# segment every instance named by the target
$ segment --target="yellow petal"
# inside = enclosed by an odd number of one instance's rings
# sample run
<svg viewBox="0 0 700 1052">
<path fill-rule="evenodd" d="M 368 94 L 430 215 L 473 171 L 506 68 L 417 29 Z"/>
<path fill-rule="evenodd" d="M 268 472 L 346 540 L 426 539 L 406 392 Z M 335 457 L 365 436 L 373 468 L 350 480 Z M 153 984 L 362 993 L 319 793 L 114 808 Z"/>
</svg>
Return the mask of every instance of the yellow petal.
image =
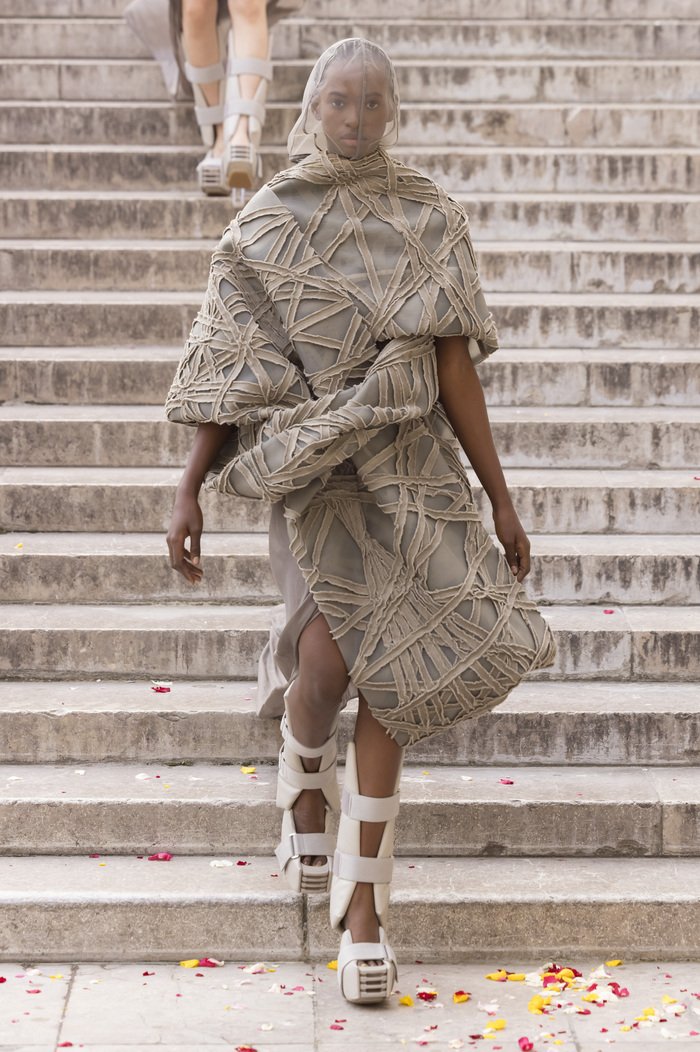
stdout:
<svg viewBox="0 0 700 1052">
<path fill-rule="evenodd" d="M 501 1030 L 505 1029 L 506 1025 L 506 1019 L 499 1018 L 491 1021 L 488 1025 L 487 1029 Z"/>
<path fill-rule="evenodd" d="M 406 996 L 399 998 L 399 1005 L 409 1006 L 409 1007 L 414 1005 L 414 1001 L 410 995 L 406 995 Z"/>
<path fill-rule="evenodd" d="M 628 1025 L 624 1025 L 619 1027 L 620 1031 L 624 1032 L 628 1032 L 632 1030 L 632 1027 Z"/>
<path fill-rule="evenodd" d="M 582 995 L 582 1000 L 590 1002 L 597 1002 L 599 999 L 599 995 L 594 992 L 589 992 Z"/>
<path fill-rule="evenodd" d="M 470 994 L 466 992 L 455 992 L 453 995 L 453 1003 L 464 1003 L 470 999 Z"/>
<path fill-rule="evenodd" d="M 337 971 L 338 966 L 338 962 L 336 958 L 335 960 L 332 960 L 327 963 L 327 968 L 331 970 Z"/>
<path fill-rule="evenodd" d="M 256 772 L 256 766 L 241 766 L 240 769 L 241 773 L 248 775 L 248 774 L 252 774 Z"/>
<path fill-rule="evenodd" d="M 193 968 L 198 967 L 199 963 L 199 958 L 195 959 L 184 960 L 179 962 L 180 966 L 187 968 Z"/>
<path fill-rule="evenodd" d="M 551 1003 L 551 996 L 534 995 L 530 1000 L 528 1004 L 528 1010 L 536 1014 L 544 1014 L 543 1009 Z"/>
<path fill-rule="evenodd" d="M 616 967 L 622 965 L 624 962 L 620 959 L 615 959 L 611 960 L 605 961 L 605 965 L 609 967 Z"/>
<path fill-rule="evenodd" d="M 524 973 L 510 973 L 507 977 L 507 981 L 524 981 L 526 977 Z"/>
<path fill-rule="evenodd" d="M 677 1000 L 665 994 L 662 998 L 662 1003 L 667 1004 L 674 1004 L 678 1003 Z"/>
<path fill-rule="evenodd" d="M 504 981 L 507 977 L 507 973 L 505 969 L 499 969 L 498 971 L 487 974 L 485 977 L 490 980 L 497 981 Z"/>
</svg>

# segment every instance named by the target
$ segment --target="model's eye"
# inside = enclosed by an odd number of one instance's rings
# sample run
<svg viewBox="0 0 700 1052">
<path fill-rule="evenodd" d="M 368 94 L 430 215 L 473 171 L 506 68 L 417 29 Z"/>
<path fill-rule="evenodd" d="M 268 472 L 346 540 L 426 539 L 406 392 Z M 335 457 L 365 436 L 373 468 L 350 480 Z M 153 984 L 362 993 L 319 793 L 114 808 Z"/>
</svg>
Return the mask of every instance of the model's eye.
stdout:
<svg viewBox="0 0 700 1052">
<path fill-rule="evenodd" d="M 379 108 L 379 102 L 375 100 L 372 100 L 367 103 L 367 108 L 371 110 L 374 110 Z"/>
<path fill-rule="evenodd" d="M 341 109 L 342 108 L 344 104 L 343 100 L 339 99 L 333 99 L 331 102 L 332 107 L 337 109 Z"/>
</svg>

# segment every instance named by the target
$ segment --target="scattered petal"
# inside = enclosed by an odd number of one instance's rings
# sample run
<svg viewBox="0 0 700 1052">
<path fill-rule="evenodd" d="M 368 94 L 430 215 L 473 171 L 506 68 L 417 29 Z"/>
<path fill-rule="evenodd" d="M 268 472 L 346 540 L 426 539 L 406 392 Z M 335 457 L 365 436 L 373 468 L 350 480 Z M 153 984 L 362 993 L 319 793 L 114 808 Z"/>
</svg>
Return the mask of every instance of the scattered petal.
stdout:
<svg viewBox="0 0 700 1052">
<path fill-rule="evenodd" d="M 603 609 L 603 613 L 607 615 L 614 614 L 616 610 L 609 608 Z M 620 963 L 622 962 L 618 962 L 616 963 Z M 605 962 L 608 963 L 609 965 L 609 962 Z"/>
<path fill-rule="evenodd" d="M 545 1010 L 547 1006 L 549 1006 L 551 1002 L 551 996 L 534 995 L 528 1003 L 528 1010 L 535 1014 L 546 1014 Z"/>
<path fill-rule="evenodd" d="M 327 968 L 334 971 L 337 971 L 338 966 L 338 962 L 336 958 L 335 960 L 332 960 L 327 963 Z"/>
<path fill-rule="evenodd" d="M 199 967 L 219 967 L 223 966 L 225 962 L 212 958 L 204 957 L 206 958 L 199 959 L 198 964 Z"/>
<path fill-rule="evenodd" d="M 145 971 L 141 974 L 144 976 L 151 976 L 157 974 L 154 972 Z"/>
<path fill-rule="evenodd" d="M 166 852 L 161 852 L 148 856 L 148 861 L 156 861 L 169 862 L 173 857 L 172 853 Z"/>
<path fill-rule="evenodd" d="M 405 995 L 398 1000 L 400 1005 L 412 1007 L 414 1004 L 413 998 L 409 995 Z M 335 962 L 336 966 L 337 968 L 337 962 Z"/>
<path fill-rule="evenodd" d="M 463 990 L 459 990 L 454 992 L 453 997 L 453 1001 L 455 1004 L 464 1003 L 470 999 L 470 993 Z"/>
<path fill-rule="evenodd" d="M 341 1025 L 334 1023 L 335 1024 L 330 1024 L 330 1029 L 336 1031 L 343 1031 L 344 1027 Z"/>
<path fill-rule="evenodd" d="M 233 867 L 234 864 L 233 861 L 224 859 L 216 859 L 210 861 L 209 865 L 214 868 L 220 868 Z"/>
<path fill-rule="evenodd" d="M 523 1036 L 518 1039 L 518 1046 L 521 1052 L 531 1052 L 534 1048 L 534 1044 L 527 1036 Z"/>
<path fill-rule="evenodd" d="M 498 1018 L 487 1024 L 485 1030 L 494 1030 L 496 1031 L 505 1029 L 506 1025 L 506 1019 Z"/>
<path fill-rule="evenodd" d="M 237 860 L 236 865 L 240 867 L 251 865 L 251 863 L 247 861 L 243 860 Z"/>
<path fill-rule="evenodd" d="M 499 969 L 498 971 L 490 973 L 485 976 L 488 980 L 503 982 L 507 981 L 508 974 L 505 969 Z"/>
<path fill-rule="evenodd" d="M 199 959 L 189 959 L 178 962 L 180 966 L 186 968 L 195 968 L 199 966 Z"/>
<path fill-rule="evenodd" d="M 614 960 L 609 960 L 605 962 L 606 966 L 611 967 L 616 967 L 622 965 L 623 961 L 620 959 L 612 959 Z"/>
<path fill-rule="evenodd" d="M 508 785 L 512 785 L 514 784 L 514 780 L 507 778 L 503 778 L 499 779 L 500 784 Z"/>
<path fill-rule="evenodd" d="M 241 766 L 240 769 L 241 773 L 247 775 L 253 774 L 257 771 L 255 766 Z"/>
<path fill-rule="evenodd" d="M 417 997 L 422 1000 L 427 1002 L 431 1002 L 436 1000 L 437 996 L 437 991 L 433 989 L 427 988 L 422 988 L 417 991 Z"/>
</svg>

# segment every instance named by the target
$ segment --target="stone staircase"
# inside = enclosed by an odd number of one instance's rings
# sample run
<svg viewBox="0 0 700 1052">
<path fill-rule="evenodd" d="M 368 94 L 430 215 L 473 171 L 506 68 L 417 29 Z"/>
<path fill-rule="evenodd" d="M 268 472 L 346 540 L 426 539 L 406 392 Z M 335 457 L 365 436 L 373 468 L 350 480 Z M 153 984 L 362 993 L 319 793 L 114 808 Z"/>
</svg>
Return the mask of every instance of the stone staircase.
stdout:
<svg viewBox="0 0 700 1052">
<path fill-rule="evenodd" d="M 314 0 L 307 12 L 278 26 L 265 162 L 268 175 L 285 163 L 283 145 L 309 67 L 323 46 L 345 35 L 364 34 L 387 46 L 400 68 L 405 128 L 400 155 L 437 176 L 468 205 L 489 303 L 497 316 L 505 348 L 481 368 L 499 448 L 536 556 L 528 590 L 544 605 L 560 646 L 556 669 L 524 684 L 497 710 L 411 751 L 404 775 L 392 914 L 392 940 L 403 959 L 604 952 L 644 958 L 700 957 L 700 368 L 700 148 L 700 22 L 694 0 L 588 0 L 584 22 L 574 0 L 499 0 L 497 17 L 483 19 L 477 0 L 403 0 L 402 4 L 355 0 L 352 23 L 341 0 Z M 190 432 L 165 422 L 161 405 L 205 282 L 210 250 L 232 214 L 229 201 L 203 199 L 192 188 L 199 141 L 189 108 L 168 102 L 156 67 L 120 18 L 123 0 L 3 0 L 0 16 L 0 130 L 5 143 L 0 162 L 0 547 L 3 639 L 0 672 L 0 958 L 88 960 L 335 956 L 325 906 L 286 892 L 271 858 L 279 823 L 273 797 L 278 725 L 253 716 L 252 683 L 275 592 L 267 561 L 264 507 L 205 496 L 205 583 L 194 595 L 167 566 L 163 533 Z M 151 679 L 172 679 L 171 693 L 153 693 Z M 160 850 L 173 852 L 168 864 L 146 860 Z"/>
</svg>

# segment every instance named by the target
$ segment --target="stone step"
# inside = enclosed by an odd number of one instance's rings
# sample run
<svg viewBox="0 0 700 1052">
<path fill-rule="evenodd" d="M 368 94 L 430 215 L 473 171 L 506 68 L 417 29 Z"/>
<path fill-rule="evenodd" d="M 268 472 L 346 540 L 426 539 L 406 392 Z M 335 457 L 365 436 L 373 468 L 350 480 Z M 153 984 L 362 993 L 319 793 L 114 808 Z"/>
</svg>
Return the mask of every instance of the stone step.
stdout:
<svg viewBox="0 0 700 1052">
<path fill-rule="evenodd" d="M 456 194 L 467 206 L 475 235 L 485 239 L 526 237 L 530 239 L 594 241 L 598 240 L 673 242 L 692 241 L 700 227 L 700 198 L 682 194 L 620 194 L 571 192 L 567 194 Z M 0 224 L 7 238 L 129 238 L 137 229 L 142 237 L 167 238 L 207 237 L 216 240 L 235 213 L 228 198 L 207 198 L 193 190 L 194 178 L 186 191 L 110 191 L 28 190 L 0 191 Z"/>
<path fill-rule="evenodd" d="M 169 863 L 151 863 L 144 859 L 116 856 L 98 859 L 54 856 L 0 858 L 0 951 L 4 959 L 40 961 L 143 960 L 146 946 L 148 961 L 177 961 L 205 953 L 220 960 L 239 960 L 243 946 L 246 960 L 329 960 L 337 956 L 338 937 L 328 924 L 328 905 L 325 896 L 305 898 L 288 890 L 277 874 L 275 858 L 240 859 L 249 865 L 218 868 L 207 855 L 175 858 Z M 612 945 L 624 959 L 682 960 L 700 959 L 700 860 L 660 858 L 523 858 L 433 859 L 403 858 L 395 865 L 390 922 L 391 942 L 401 961 L 467 961 L 485 957 L 520 960 L 525 952 L 543 958 L 588 954 L 605 960 Z"/>
<path fill-rule="evenodd" d="M 692 347 L 700 324 L 700 301 L 693 294 L 597 294 L 594 298 L 588 293 L 508 293 L 488 292 L 489 305 L 495 315 L 504 348 L 642 348 L 674 349 Z M 0 346 L 53 346 L 58 334 L 67 344 L 112 346 L 116 332 L 122 342 L 136 345 L 175 344 L 186 340 L 194 317 L 202 302 L 202 293 L 147 291 L 0 291 Z"/>
<path fill-rule="evenodd" d="M 0 670 L 7 679 L 125 677 L 254 678 L 259 655 L 267 641 L 272 607 L 224 606 L 212 604 L 112 605 L 65 605 L 3 604 L 0 609 L 5 630 L 5 648 L 0 657 Z M 558 654 L 552 669 L 537 673 L 538 678 L 562 678 L 690 682 L 698 679 L 698 655 L 700 644 L 700 607 L 652 606 L 618 606 L 606 617 L 602 607 L 553 606 L 543 609 L 558 642 Z"/>
<path fill-rule="evenodd" d="M 690 471 L 644 471 L 555 469 L 507 469 L 508 486 L 526 529 L 534 533 L 696 534 L 699 479 Z M 110 532 L 164 532 L 167 528 L 180 469 L 158 468 L 0 468 L 0 529 L 9 531 Z M 265 531 L 268 511 L 262 502 L 229 497 L 205 491 L 201 498 L 207 532 Z M 487 525 L 491 522 L 488 503 L 471 472 L 475 499 Z"/>
<path fill-rule="evenodd" d="M 700 856 L 700 769 L 620 767 L 517 767 L 443 766 L 429 771 L 408 762 L 403 769 L 395 851 L 398 857 L 545 856 L 589 857 Z M 209 854 L 259 857 L 273 854 L 280 838 L 280 813 L 274 804 L 278 765 L 259 766 L 254 777 L 242 774 L 238 765 L 201 764 L 177 766 L 96 763 L 85 767 L 35 764 L 3 767 L 0 789 L 0 856 L 19 855 L 134 855 L 166 850 L 178 857 Z M 337 815 L 333 815 L 332 832 L 337 830 Z"/>
<path fill-rule="evenodd" d="M 540 291 L 545 283 L 554 293 L 688 293 L 700 291 L 700 243 L 669 243 L 661 247 L 658 243 L 521 240 L 491 241 L 480 239 L 477 227 L 475 241 L 483 287 L 492 292 Z M 205 286 L 215 240 L 134 238 L 126 240 L 46 239 L 0 239 L 0 285 L 7 289 L 103 290 L 201 291 Z"/>
<path fill-rule="evenodd" d="M 598 406 L 621 405 L 700 405 L 700 383 L 699 356 L 696 350 L 567 350 L 548 348 L 537 350 L 500 350 L 478 372 L 490 406 L 582 405 Z M 0 402 L 112 404 L 118 390 L 121 405 L 141 404 L 144 390 L 160 404 L 165 400 L 181 350 L 180 346 L 163 347 L 0 347 Z"/>
<path fill-rule="evenodd" d="M 525 407 L 493 406 L 489 414 L 500 459 L 505 467 L 542 467 L 606 468 L 613 463 L 618 469 L 638 468 L 677 469 L 683 466 L 692 468 L 700 462 L 700 407 L 679 406 L 667 407 L 570 407 Z M 184 465 L 192 440 L 192 429 L 166 421 L 162 405 L 0 405 L 0 463 L 9 466 L 80 466 L 135 467 Z"/>
<path fill-rule="evenodd" d="M 121 603 L 189 601 L 230 603 L 265 603 L 281 601 L 269 567 L 267 536 L 263 534 L 206 534 L 203 549 L 205 576 L 195 591 L 170 568 L 163 534 L 5 533 L 0 534 L 0 567 L 5 602 L 59 603 L 69 596 L 72 603 Z M 611 603 L 700 605 L 700 562 L 694 535 L 583 535 L 535 535 L 532 539 L 533 568 L 528 579 L 527 591 L 539 603 Z"/>
<path fill-rule="evenodd" d="M 422 147 L 409 145 L 395 149 L 397 158 L 431 176 L 453 193 L 510 192 L 582 192 L 604 186 L 607 192 L 695 193 L 700 181 L 700 150 L 635 148 L 626 149 L 539 147 Z M 46 185 L 65 190 L 193 190 L 196 166 L 203 152 L 201 147 L 9 145 L 0 156 L 0 184 L 7 190 L 39 190 Z M 290 164 L 286 152 L 275 147 L 262 147 L 263 176 L 266 180 Z"/>
<path fill-rule="evenodd" d="M 167 694 L 153 693 L 147 679 L 136 682 L 110 681 L 33 681 L 29 691 L 25 682 L 0 681 L 0 762 L 7 764 L 121 762 L 133 761 L 181 764 L 195 762 L 244 764 L 276 761 L 280 745 L 279 720 L 258 718 L 254 706 L 254 682 L 176 680 Z M 527 765 L 666 765 L 681 767 L 700 763 L 700 713 L 697 683 L 590 682 L 572 680 L 522 682 L 498 708 L 410 748 L 411 763 L 431 764 Z M 353 733 L 356 706 L 352 701 L 341 716 L 339 733 L 343 749 Z"/>
<path fill-rule="evenodd" d="M 4 0 L 2 12 L 5 17 L 28 17 L 115 18 L 122 15 L 124 0 Z M 501 0 L 494 18 L 496 24 L 507 25 L 510 20 L 579 20 L 581 16 L 580 5 L 574 0 Z M 428 20 L 435 18 L 452 18 L 473 21 L 483 19 L 483 5 L 477 0 L 403 0 L 401 16 L 428 25 Z M 692 21 L 697 19 L 697 10 L 694 0 L 636 0 L 633 20 L 636 24 L 649 19 L 668 21 L 677 19 Z M 588 0 L 586 7 L 587 19 L 609 24 L 610 20 L 630 20 L 629 0 Z M 321 19 L 347 19 L 347 5 L 340 0 L 316 0 L 313 7 L 314 16 Z M 377 4 L 371 0 L 356 0 L 353 17 L 365 19 L 376 18 Z M 310 14 L 306 8 L 300 14 Z"/>
<path fill-rule="evenodd" d="M 516 103 L 505 105 L 454 102 L 432 103 L 413 102 L 401 107 L 401 141 L 407 143 L 432 144 L 437 147 L 474 145 L 523 146 L 641 147 L 654 141 L 659 148 L 689 146 L 697 142 L 700 134 L 700 107 L 696 104 L 650 106 L 645 103 L 575 105 Z M 201 141 L 191 104 L 158 102 L 54 102 L 24 100 L 0 102 L 0 134 L 4 143 L 29 144 L 47 143 L 88 145 L 93 144 L 198 145 Z M 283 147 L 300 110 L 297 104 L 269 103 L 265 125 L 265 143 Z"/>
<path fill-rule="evenodd" d="M 539 57 L 529 60 L 475 59 L 418 59 L 414 56 L 395 62 L 402 102 L 452 102 L 457 95 L 462 103 L 511 102 L 593 103 L 610 102 L 667 102 L 675 104 L 698 101 L 698 59 L 619 59 L 609 60 Z M 169 101 L 169 97 L 157 63 L 147 59 L 67 58 L 6 58 L 0 70 L 0 99 L 12 100 L 113 101 Z M 298 105 L 314 61 L 308 58 L 276 62 L 269 98 L 270 102 L 283 101 Z"/>
<path fill-rule="evenodd" d="M 340 39 L 361 35 L 383 46 L 394 59 L 421 56 L 459 58 L 536 58 L 575 55 L 580 58 L 630 57 L 655 59 L 666 58 L 696 58 L 697 21 L 652 23 L 638 20 L 572 21 L 502 20 L 436 17 L 422 22 L 412 18 L 376 18 L 376 8 L 371 17 L 354 20 L 344 18 L 292 17 L 284 20 L 272 33 L 273 59 L 306 57 L 315 60 L 323 49 Z M 14 18 L 0 18 L 0 53 L 19 58 L 69 58 L 84 54 L 108 59 L 150 57 L 146 47 L 121 18 Z"/>
</svg>

